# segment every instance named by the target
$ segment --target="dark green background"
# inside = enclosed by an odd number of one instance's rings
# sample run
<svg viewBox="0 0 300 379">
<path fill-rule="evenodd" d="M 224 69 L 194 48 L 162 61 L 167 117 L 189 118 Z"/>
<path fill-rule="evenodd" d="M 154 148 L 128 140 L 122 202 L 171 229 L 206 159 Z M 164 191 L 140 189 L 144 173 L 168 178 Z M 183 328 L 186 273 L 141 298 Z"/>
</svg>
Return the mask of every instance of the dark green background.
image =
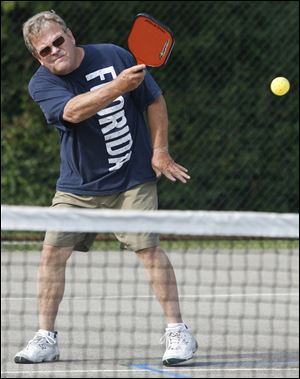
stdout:
<svg viewBox="0 0 300 379">
<path fill-rule="evenodd" d="M 202 209 L 247 210 L 285 212 L 299 212 L 298 190 L 299 186 L 299 126 L 298 122 L 299 82 L 299 3 L 290 1 L 221 1 L 217 2 L 171 1 L 103 1 L 99 2 L 23 1 L 5 1 L 1 3 L 2 81 L 1 91 L 2 173 L 2 204 L 20 204 L 49 205 L 54 193 L 59 167 L 59 153 L 58 134 L 53 126 L 47 126 L 38 106 L 32 102 L 27 91 L 27 84 L 38 65 L 32 58 L 24 46 L 21 29 L 23 22 L 39 11 L 53 9 L 64 18 L 76 37 L 78 44 L 112 42 L 127 48 L 126 39 L 135 15 L 140 12 L 147 12 L 167 24 L 174 32 L 176 41 L 173 53 L 167 65 L 151 72 L 163 90 L 168 104 L 170 124 L 170 149 L 174 158 L 189 169 L 192 178 L 188 184 L 172 183 L 165 179 L 159 181 L 160 208 L 171 209 Z M 269 90 L 270 81 L 277 76 L 285 76 L 291 81 L 291 90 L 286 96 L 276 97 Z"/>
</svg>

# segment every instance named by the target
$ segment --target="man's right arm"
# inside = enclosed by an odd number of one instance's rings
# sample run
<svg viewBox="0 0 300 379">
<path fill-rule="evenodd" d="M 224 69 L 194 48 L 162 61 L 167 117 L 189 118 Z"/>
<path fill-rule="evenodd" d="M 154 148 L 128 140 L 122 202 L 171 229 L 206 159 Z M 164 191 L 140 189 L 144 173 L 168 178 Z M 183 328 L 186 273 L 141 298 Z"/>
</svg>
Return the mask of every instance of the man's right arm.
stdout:
<svg viewBox="0 0 300 379">
<path fill-rule="evenodd" d="M 145 76 L 145 65 L 137 65 L 124 70 L 117 77 L 117 78 L 98 89 L 93 91 L 78 95 L 69 100 L 64 108 L 63 119 L 68 122 L 76 124 L 81 122 L 91 117 L 111 103 L 118 97 L 137 88 L 142 82 Z"/>
</svg>

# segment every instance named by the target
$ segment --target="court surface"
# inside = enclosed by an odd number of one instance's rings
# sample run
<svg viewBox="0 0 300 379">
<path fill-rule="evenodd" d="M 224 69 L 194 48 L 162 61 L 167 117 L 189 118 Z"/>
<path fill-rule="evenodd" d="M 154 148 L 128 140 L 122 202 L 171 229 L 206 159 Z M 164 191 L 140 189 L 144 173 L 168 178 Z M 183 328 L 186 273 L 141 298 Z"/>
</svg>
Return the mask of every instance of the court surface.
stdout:
<svg viewBox="0 0 300 379">
<path fill-rule="evenodd" d="M 196 251 L 176 251 L 168 254 L 175 268 L 180 293 L 182 313 L 186 322 L 197 338 L 200 347 L 194 359 L 179 367 L 165 368 L 160 361 L 165 347 L 158 342 L 164 333 L 165 323 L 161 309 L 151 292 L 143 268 L 139 265 L 134 253 L 117 251 L 81 253 L 75 252 L 68 263 L 65 297 L 60 307 L 57 324 L 60 352 L 60 361 L 33 365 L 18 365 L 13 362 L 13 357 L 33 336 L 37 328 L 37 302 L 35 296 L 35 279 L 39 256 L 39 252 L 2 252 L 2 377 L 76 378 L 117 377 L 125 378 L 162 377 L 176 378 L 235 377 L 244 378 L 255 377 L 264 378 L 299 377 L 299 299 L 299 275 L 288 268 L 299 267 L 298 254 L 291 255 L 284 251 L 269 251 L 262 256 L 259 252 L 244 252 L 226 250 L 216 253 L 210 249 L 201 251 L 201 259 Z M 283 271 L 275 272 L 272 267 L 279 264 Z M 289 321 L 285 320 L 289 310 Z M 23 268 L 30 263 L 30 269 Z"/>
</svg>

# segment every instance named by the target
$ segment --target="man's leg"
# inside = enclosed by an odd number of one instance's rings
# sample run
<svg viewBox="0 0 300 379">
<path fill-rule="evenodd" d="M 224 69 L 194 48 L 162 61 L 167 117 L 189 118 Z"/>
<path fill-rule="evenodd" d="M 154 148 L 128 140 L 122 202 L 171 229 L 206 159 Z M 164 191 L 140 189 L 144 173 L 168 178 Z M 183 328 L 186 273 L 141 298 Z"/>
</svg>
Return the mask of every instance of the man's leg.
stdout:
<svg viewBox="0 0 300 379">
<path fill-rule="evenodd" d="M 42 252 L 40 264 L 38 272 L 38 294 L 39 316 L 39 325 L 41 330 L 54 331 L 54 325 L 59 305 L 63 297 L 65 286 L 65 275 L 66 263 L 72 252 L 72 248 L 66 247 L 68 248 L 55 247 L 48 245 L 44 245 Z"/>
<path fill-rule="evenodd" d="M 58 308 L 64 294 L 65 282 L 65 273 L 66 263 L 72 252 L 73 248 L 61 248 L 48 245 L 44 245 L 41 256 L 40 264 L 38 272 L 38 294 L 39 316 L 39 324 L 40 328 L 33 338 L 22 351 L 18 352 L 14 359 L 15 363 L 36 363 L 48 361 L 54 361 L 59 359 L 59 352 L 57 340 L 57 332 L 53 331 Z"/>
<path fill-rule="evenodd" d="M 136 252 L 138 256 L 143 262 L 149 277 L 150 284 L 156 296 L 162 307 L 168 323 L 165 334 L 160 342 L 166 342 L 166 350 L 162 359 L 164 365 L 171 366 L 184 362 L 192 358 L 198 347 L 197 342 L 182 320 L 179 303 L 177 285 L 174 270 L 165 252 L 159 247 L 142 249 Z"/>
<path fill-rule="evenodd" d="M 154 247 L 137 251 L 137 255 L 144 265 L 149 278 L 150 284 L 156 297 L 162 306 L 166 319 L 170 323 L 182 323 L 178 295 L 176 277 L 172 266 L 165 252 L 159 247 Z"/>
</svg>

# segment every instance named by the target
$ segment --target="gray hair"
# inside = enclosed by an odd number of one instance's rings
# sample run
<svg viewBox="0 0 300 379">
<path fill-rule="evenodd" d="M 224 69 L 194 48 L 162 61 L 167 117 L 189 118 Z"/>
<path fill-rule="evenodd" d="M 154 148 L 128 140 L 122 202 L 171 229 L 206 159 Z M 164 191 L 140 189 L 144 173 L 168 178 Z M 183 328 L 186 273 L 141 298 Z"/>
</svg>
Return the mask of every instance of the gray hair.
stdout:
<svg viewBox="0 0 300 379">
<path fill-rule="evenodd" d="M 46 23 L 55 23 L 60 25 L 65 32 L 67 28 L 65 21 L 52 10 L 48 11 L 41 12 L 35 15 L 26 21 L 23 25 L 23 35 L 25 43 L 28 49 L 31 53 L 35 50 L 31 42 L 32 38 L 38 37 L 42 30 L 46 27 Z"/>
</svg>

